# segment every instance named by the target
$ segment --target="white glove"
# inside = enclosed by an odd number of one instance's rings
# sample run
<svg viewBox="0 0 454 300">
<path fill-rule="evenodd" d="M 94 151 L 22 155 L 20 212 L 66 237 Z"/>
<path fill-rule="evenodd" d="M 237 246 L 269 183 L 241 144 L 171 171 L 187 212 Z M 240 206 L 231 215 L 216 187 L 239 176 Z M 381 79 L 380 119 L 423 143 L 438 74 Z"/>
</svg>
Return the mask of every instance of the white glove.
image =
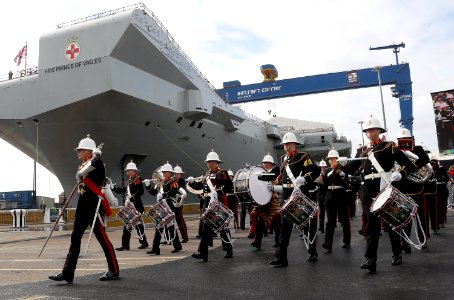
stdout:
<svg viewBox="0 0 454 300">
<path fill-rule="evenodd" d="M 147 179 L 143 180 L 143 181 L 146 187 L 149 187 L 151 184 L 151 180 L 150 179 Z"/>
<path fill-rule="evenodd" d="M 295 185 L 302 186 L 300 185 L 305 185 L 306 183 L 306 179 L 302 176 L 298 176 L 295 181 Z"/>
<path fill-rule="evenodd" d="M 125 206 L 128 206 L 131 202 L 128 198 L 125 202 Z"/>
<path fill-rule="evenodd" d="M 390 182 L 396 182 L 401 180 L 402 178 L 402 176 L 400 172 L 396 171 L 392 173 L 390 180 Z"/>
<path fill-rule="evenodd" d="M 193 179 L 195 178 L 191 176 L 187 178 L 186 181 L 190 183 L 193 183 L 195 179 Z"/>
<path fill-rule="evenodd" d="M 217 192 L 211 192 L 210 194 L 210 198 L 213 200 L 218 200 L 218 196 Z"/>
<path fill-rule="evenodd" d="M 340 166 L 346 166 L 348 162 L 348 161 L 347 157 L 339 157 L 337 161 L 338 162 Z"/>
<path fill-rule="evenodd" d="M 159 201 L 163 199 L 163 194 L 162 193 L 158 193 L 157 196 L 157 201 Z"/>
</svg>

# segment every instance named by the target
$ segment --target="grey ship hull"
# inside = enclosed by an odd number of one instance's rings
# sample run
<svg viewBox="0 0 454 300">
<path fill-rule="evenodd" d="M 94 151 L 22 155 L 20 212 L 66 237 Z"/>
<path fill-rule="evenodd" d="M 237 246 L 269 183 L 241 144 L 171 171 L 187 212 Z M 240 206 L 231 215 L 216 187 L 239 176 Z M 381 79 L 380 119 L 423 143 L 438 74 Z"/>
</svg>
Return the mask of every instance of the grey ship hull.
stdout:
<svg viewBox="0 0 454 300">
<path fill-rule="evenodd" d="M 207 153 L 213 149 L 219 154 L 226 169 L 239 170 L 247 164 L 259 164 L 262 157 L 269 152 L 276 158 L 280 140 L 281 132 L 271 124 L 248 117 L 245 112 L 224 102 L 215 92 L 213 88 L 182 51 L 158 20 L 145 8 L 121 12 L 116 12 L 106 17 L 85 22 L 76 22 L 41 37 L 38 74 L 0 83 L 0 133 L 4 139 L 31 157 L 36 158 L 36 141 L 38 137 L 38 161 L 58 177 L 66 193 L 72 190 L 75 183 L 75 173 L 78 163 L 74 149 L 80 139 L 90 134 L 97 144 L 104 143 L 103 156 L 107 169 L 107 175 L 119 184 L 124 176 L 123 167 L 131 159 L 135 159 L 142 171 L 142 177 L 149 178 L 154 170 L 167 161 L 174 165 L 179 164 L 189 177 L 203 174 L 206 168 L 204 161 Z M 64 50 L 76 41 L 79 48 L 78 56 L 68 60 Z"/>
</svg>

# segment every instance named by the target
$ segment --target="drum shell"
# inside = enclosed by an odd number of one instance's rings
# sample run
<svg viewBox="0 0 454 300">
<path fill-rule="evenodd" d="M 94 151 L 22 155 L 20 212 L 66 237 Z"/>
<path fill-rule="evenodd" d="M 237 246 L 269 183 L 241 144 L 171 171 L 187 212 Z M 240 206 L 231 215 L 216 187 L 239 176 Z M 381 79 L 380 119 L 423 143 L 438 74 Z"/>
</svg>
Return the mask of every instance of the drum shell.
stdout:
<svg viewBox="0 0 454 300">
<path fill-rule="evenodd" d="M 201 220 L 215 232 L 218 232 L 228 227 L 230 221 L 233 217 L 233 212 L 225 206 L 225 205 L 218 201 L 211 201 L 205 211 L 200 218 Z"/>
<path fill-rule="evenodd" d="M 298 226 L 302 227 L 307 225 L 311 218 L 315 217 L 318 211 L 318 207 L 317 203 L 316 203 L 306 196 L 299 190 L 294 190 L 292 194 L 289 198 L 284 204 L 280 210 L 281 214 L 291 222 Z"/>
<path fill-rule="evenodd" d="M 246 167 L 248 168 L 240 169 L 235 175 L 233 181 L 234 193 L 240 203 L 245 204 L 251 204 L 265 205 L 269 203 L 272 196 L 272 192 L 268 188 L 268 183 L 263 181 L 258 180 L 258 174 L 267 172 L 261 167 L 259 166 Z"/>
</svg>

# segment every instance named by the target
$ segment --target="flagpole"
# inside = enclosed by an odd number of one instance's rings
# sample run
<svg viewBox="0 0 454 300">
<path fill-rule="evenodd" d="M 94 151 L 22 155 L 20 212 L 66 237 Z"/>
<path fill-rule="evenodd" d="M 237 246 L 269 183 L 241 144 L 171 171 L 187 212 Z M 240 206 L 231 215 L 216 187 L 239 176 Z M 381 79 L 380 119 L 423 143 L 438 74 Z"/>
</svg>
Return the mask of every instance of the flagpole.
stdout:
<svg viewBox="0 0 454 300">
<path fill-rule="evenodd" d="M 27 42 L 26 40 L 25 50 L 26 48 L 25 59 L 25 76 L 27 76 L 27 63 L 28 49 Z"/>
</svg>

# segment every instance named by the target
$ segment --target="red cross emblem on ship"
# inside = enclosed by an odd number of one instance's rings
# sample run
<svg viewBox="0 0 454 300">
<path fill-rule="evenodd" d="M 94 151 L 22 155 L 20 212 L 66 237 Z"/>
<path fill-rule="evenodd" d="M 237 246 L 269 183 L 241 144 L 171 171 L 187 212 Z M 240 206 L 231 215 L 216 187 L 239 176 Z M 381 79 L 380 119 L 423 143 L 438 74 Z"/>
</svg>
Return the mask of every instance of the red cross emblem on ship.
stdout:
<svg viewBox="0 0 454 300">
<path fill-rule="evenodd" d="M 74 41 L 71 41 L 66 48 L 65 53 L 66 58 L 69 60 L 73 60 L 77 58 L 80 52 L 80 47 L 78 43 Z"/>
</svg>

